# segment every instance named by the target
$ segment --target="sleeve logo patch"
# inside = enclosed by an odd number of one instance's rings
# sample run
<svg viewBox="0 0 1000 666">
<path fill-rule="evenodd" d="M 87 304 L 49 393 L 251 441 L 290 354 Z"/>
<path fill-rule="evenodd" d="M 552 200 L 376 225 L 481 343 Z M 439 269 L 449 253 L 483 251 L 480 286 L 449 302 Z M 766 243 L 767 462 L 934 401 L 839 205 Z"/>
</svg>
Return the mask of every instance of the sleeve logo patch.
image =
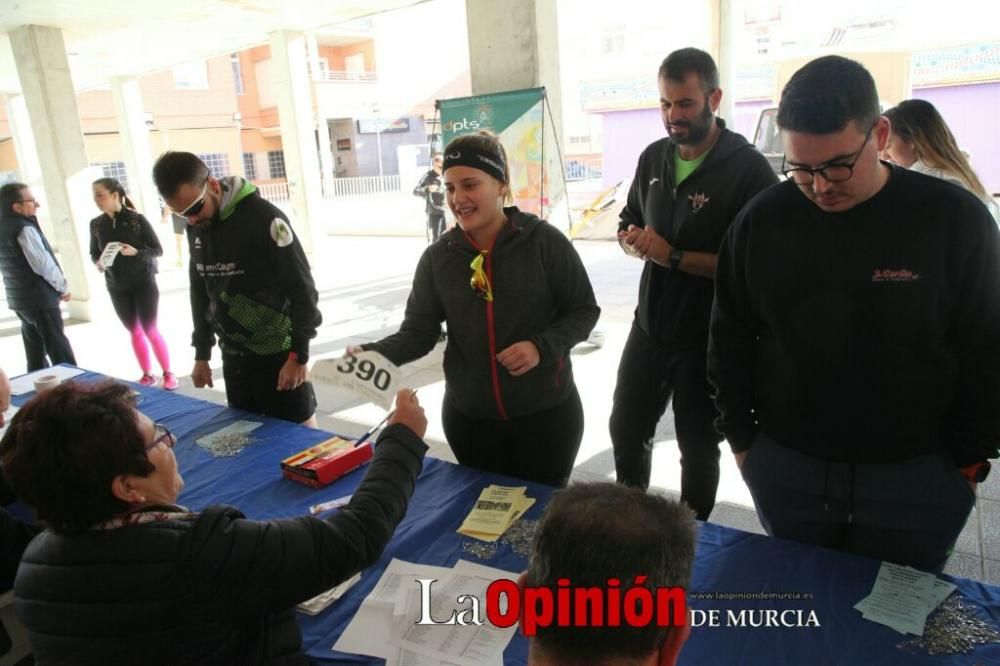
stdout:
<svg viewBox="0 0 1000 666">
<path fill-rule="evenodd" d="M 278 247 L 286 247 L 292 244 L 294 237 L 292 230 L 286 221 L 280 218 L 276 218 L 271 222 L 270 229 L 270 235 Z"/>
</svg>

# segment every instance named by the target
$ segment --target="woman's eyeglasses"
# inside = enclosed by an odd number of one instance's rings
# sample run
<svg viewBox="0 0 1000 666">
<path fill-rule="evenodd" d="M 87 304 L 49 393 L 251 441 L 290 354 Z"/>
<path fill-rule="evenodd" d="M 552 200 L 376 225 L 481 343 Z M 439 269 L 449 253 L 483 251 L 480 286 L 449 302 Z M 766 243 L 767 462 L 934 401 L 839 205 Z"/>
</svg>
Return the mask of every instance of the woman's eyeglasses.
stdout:
<svg viewBox="0 0 1000 666">
<path fill-rule="evenodd" d="M 154 433 L 154 438 L 152 442 L 146 445 L 144 450 L 148 453 L 151 450 L 155 448 L 161 443 L 166 443 L 167 447 L 173 449 L 176 440 L 172 434 L 166 426 L 160 423 L 153 423 Z"/>
<path fill-rule="evenodd" d="M 470 265 L 472 272 L 470 283 L 473 290 L 482 298 L 488 302 L 493 302 L 493 296 L 490 281 L 483 268 L 486 252 L 480 252 L 472 261 Z"/>
</svg>

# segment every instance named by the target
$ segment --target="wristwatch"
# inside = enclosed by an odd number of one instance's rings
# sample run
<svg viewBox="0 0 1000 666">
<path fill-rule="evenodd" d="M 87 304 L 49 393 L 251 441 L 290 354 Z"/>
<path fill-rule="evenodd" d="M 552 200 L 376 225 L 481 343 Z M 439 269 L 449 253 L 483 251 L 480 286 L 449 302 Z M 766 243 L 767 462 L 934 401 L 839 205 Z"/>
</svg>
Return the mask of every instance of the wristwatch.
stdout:
<svg viewBox="0 0 1000 666">
<path fill-rule="evenodd" d="M 309 357 L 308 353 L 290 351 L 288 358 L 296 361 L 299 365 L 304 365 L 308 363 Z"/>
<path fill-rule="evenodd" d="M 684 255 L 684 251 L 674 247 L 670 253 L 669 258 L 670 268 L 673 270 L 679 270 L 680 265 Z"/>
<path fill-rule="evenodd" d="M 959 469 L 960 472 L 968 481 L 978 483 L 985 481 L 991 469 L 991 463 L 988 461 L 982 461 Z"/>
</svg>

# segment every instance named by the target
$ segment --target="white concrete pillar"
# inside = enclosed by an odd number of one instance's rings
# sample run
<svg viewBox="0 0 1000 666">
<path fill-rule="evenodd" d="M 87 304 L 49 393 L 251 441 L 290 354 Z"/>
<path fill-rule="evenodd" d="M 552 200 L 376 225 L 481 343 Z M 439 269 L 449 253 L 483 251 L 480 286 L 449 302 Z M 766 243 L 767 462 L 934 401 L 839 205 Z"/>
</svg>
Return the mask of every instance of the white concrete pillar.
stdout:
<svg viewBox="0 0 1000 666">
<path fill-rule="evenodd" d="M 46 236 L 54 237 L 54 231 L 52 227 L 45 195 L 41 169 L 27 108 L 27 103 L 23 95 L 11 94 L 5 96 L 6 110 L 18 164 L 18 179 L 29 186 L 35 195 L 43 204 L 36 214 Z"/>
<path fill-rule="evenodd" d="M 333 180 L 335 173 L 335 167 L 333 151 L 331 143 L 331 135 L 328 118 L 318 117 L 317 135 L 319 147 L 320 166 L 323 189 L 323 193 L 332 193 L 333 189 Z"/>
<path fill-rule="evenodd" d="M 149 131 L 145 121 L 144 110 L 138 79 L 134 77 L 111 77 L 110 82 L 129 186 L 129 194 L 138 209 L 152 222 L 157 222 L 160 216 L 159 197 L 152 179 L 152 167 L 153 163 L 150 148 Z"/>
<path fill-rule="evenodd" d="M 561 75 L 559 61 L 557 0 L 509 0 L 505 2 L 490 0 L 466 0 L 466 8 L 472 95 L 544 86 L 553 117 L 545 116 L 545 160 L 550 192 L 557 193 L 562 179 L 562 169 L 553 139 L 558 138 L 559 146 L 565 146 L 563 132 Z"/>
<path fill-rule="evenodd" d="M 732 0 L 714 0 L 712 13 L 715 25 L 713 27 L 713 54 L 720 74 L 720 87 L 723 92 L 718 115 L 725 120 L 731 129 L 735 119 L 735 108 L 736 92 L 735 88 L 736 74 L 736 62 L 734 56 L 734 31 L 732 5 Z"/>
<path fill-rule="evenodd" d="M 279 119 L 287 178 L 292 206 L 295 214 L 293 225 L 306 251 L 312 253 L 314 234 L 322 232 L 322 196 L 313 111 L 311 83 L 308 70 L 305 39 L 302 33 L 287 31 L 275 31 L 270 36 L 274 93 L 278 103 Z"/>
<path fill-rule="evenodd" d="M 96 213 L 92 200 L 91 185 L 95 170 L 89 167 L 72 81 L 61 30 L 49 27 L 30 25 L 17 28 L 8 33 L 37 151 L 54 238 L 49 238 L 58 249 L 60 262 L 68 281 L 73 298 L 69 305 L 70 315 L 75 318 L 90 320 L 90 287 L 86 269 L 90 266 L 89 257 L 84 259 L 89 238 L 89 221 Z"/>
</svg>

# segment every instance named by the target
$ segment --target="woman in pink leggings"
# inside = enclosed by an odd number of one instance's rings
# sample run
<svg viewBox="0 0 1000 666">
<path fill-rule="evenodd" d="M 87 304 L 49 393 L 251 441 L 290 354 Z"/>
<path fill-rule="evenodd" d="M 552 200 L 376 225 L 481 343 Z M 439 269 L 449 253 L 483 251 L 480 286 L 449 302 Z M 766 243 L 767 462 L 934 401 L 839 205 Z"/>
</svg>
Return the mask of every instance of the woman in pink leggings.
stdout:
<svg viewBox="0 0 1000 666">
<path fill-rule="evenodd" d="M 112 178 L 101 178 L 93 182 L 94 202 L 103 213 L 90 222 L 90 255 L 100 271 L 104 272 L 110 297 L 118 317 L 131 334 L 132 347 L 143 373 L 139 383 L 153 387 L 157 382 L 152 374 L 149 353 L 150 344 L 163 372 L 163 389 L 174 390 L 179 384 L 170 369 L 167 347 L 156 325 L 159 295 L 155 277 L 157 271 L 156 258 L 162 255 L 162 247 L 152 227 L 143 215 L 137 212 L 119 182 Z M 113 242 L 121 244 L 112 262 L 106 269 L 100 259 L 108 244 Z"/>
</svg>

